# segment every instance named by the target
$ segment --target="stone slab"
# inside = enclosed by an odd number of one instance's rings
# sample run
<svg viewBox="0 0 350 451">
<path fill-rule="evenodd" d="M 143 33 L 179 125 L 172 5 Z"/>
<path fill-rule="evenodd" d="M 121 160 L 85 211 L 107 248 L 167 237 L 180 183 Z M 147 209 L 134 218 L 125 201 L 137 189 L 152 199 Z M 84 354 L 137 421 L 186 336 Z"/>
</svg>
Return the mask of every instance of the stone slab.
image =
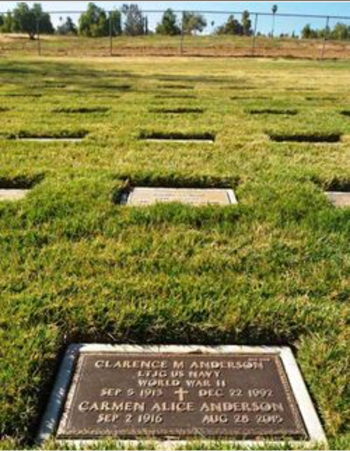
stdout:
<svg viewBox="0 0 350 451">
<path fill-rule="evenodd" d="M 210 144 L 214 144 L 214 140 L 210 138 L 206 139 L 198 139 L 192 138 L 188 139 L 174 138 L 149 138 L 147 137 L 142 139 L 149 142 L 175 143 L 181 143 Z"/>
<path fill-rule="evenodd" d="M 225 205 L 236 204 L 237 202 L 234 192 L 230 189 L 208 189 L 186 188 L 162 188 L 140 187 L 135 187 L 129 194 L 126 199 L 127 205 L 136 206 L 141 206 L 159 203 L 179 202 L 194 205 Z"/>
<path fill-rule="evenodd" d="M 38 142 L 42 143 L 51 142 L 81 142 L 85 139 L 83 138 L 17 138 L 15 139 L 19 141 L 32 142 Z"/>
<path fill-rule="evenodd" d="M 0 189 L 0 201 L 17 201 L 22 199 L 28 194 L 29 190 L 25 189 Z"/>
<path fill-rule="evenodd" d="M 350 206 L 350 192 L 327 192 L 326 194 L 331 201 L 336 207 L 345 208 L 349 208 Z"/>
<path fill-rule="evenodd" d="M 292 442 L 307 444 L 326 443 L 326 438 L 292 353 L 288 347 L 264 347 L 232 346 L 213 347 L 197 346 L 147 346 L 76 344 L 68 348 L 42 421 L 38 437 L 41 442 L 53 436 L 62 441 L 73 441 L 78 443 L 112 437 L 127 440 L 161 439 L 162 448 L 192 439 L 220 439 L 243 443 L 280 442 L 287 439 Z"/>
</svg>

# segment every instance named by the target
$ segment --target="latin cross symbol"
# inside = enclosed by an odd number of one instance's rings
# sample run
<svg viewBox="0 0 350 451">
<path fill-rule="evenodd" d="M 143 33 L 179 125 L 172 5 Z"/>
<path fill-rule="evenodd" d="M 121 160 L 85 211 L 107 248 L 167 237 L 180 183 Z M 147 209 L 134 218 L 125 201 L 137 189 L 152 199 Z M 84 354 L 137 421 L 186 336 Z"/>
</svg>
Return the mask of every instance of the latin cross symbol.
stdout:
<svg viewBox="0 0 350 451">
<path fill-rule="evenodd" d="M 180 387 L 177 391 L 176 391 L 173 393 L 179 396 L 179 400 L 180 402 L 184 401 L 184 395 L 189 393 L 189 392 Z"/>
</svg>

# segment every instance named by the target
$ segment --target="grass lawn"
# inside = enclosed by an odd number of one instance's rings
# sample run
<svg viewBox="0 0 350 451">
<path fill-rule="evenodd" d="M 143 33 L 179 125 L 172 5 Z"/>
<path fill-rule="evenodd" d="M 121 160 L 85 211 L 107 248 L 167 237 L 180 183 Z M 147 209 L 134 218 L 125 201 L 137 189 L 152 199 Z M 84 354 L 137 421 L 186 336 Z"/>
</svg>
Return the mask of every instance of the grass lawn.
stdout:
<svg viewBox="0 0 350 451">
<path fill-rule="evenodd" d="M 69 59 L 0 59 L 0 188 L 32 188 L 27 198 L 18 202 L 0 202 L 0 430 L 2 449 L 31 446 L 61 358 L 69 342 L 180 344 L 284 344 L 292 347 L 333 449 L 350 449 L 350 209 L 336 209 L 324 194 L 324 190 L 349 191 L 350 183 L 350 62 L 333 62 L 203 59 L 131 58 L 79 60 Z M 126 185 L 178 187 L 232 187 L 240 203 L 234 206 L 197 208 L 178 204 L 165 204 L 140 208 L 116 204 Z M 150 134 L 213 134 L 215 143 L 160 143 L 139 139 Z M 16 137 L 82 137 L 82 142 L 34 142 Z M 104 446 L 111 449 L 116 445 L 107 442 Z"/>
</svg>

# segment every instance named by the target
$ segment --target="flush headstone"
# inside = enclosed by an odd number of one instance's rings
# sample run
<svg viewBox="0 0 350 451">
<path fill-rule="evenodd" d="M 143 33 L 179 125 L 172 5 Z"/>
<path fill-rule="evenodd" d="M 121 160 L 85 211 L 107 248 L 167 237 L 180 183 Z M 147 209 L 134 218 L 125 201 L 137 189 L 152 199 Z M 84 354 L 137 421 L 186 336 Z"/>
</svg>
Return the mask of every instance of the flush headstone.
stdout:
<svg viewBox="0 0 350 451">
<path fill-rule="evenodd" d="M 22 199 L 28 194 L 29 190 L 25 189 L 0 189 L 0 201 L 17 201 Z"/>
<path fill-rule="evenodd" d="M 326 192 L 327 195 L 333 204 L 337 207 L 343 208 L 350 207 L 350 192 Z"/>
<path fill-rule="evenodd" d="M 126 204 L 133 206 L 141 206 L 159 203 L 179 202 L 194 205 L 225 205 L 236 204 L 237 202 L 234 192 L 230 189 L 203 189 L 181 188 L 161 188 L 139 187 L 135 187 L 129 194 L 126 199 Z"/>
<path fill-rule="evenodd" d="M 242 347 L 234 346 L 212 347 L 190 346 L 120 346 L 87 344 L 89 345 L 72 345 L 67 352 L 40 429 L 39 438 L 42 440 L 54 434 L 58 440 L 72 440 L 101 439 L 114 436 L 123 439 L 139 439 L 153 438 L 161 440 L 217 439 L 251 441 L 281 441 L 286 439 L 298 442 L 325 442 L 325 437 L 302 378 L 290 349 L 283 347 Z"/>
</svg>

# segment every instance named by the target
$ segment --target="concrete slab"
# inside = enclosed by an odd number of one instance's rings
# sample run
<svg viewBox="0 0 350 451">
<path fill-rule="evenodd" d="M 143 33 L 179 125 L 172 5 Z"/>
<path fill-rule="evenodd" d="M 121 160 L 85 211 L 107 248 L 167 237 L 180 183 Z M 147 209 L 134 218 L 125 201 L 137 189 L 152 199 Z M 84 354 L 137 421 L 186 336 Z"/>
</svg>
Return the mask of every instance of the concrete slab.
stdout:
<svg viewBox="0 0 350 451">
<path fill-rule="evenodd" d="M 326 192 L 326 194 L 331 201 L 336 207 L 341 208 L 350 208 L 350 192 Z"/>
<path fill-rule="evenodd" d="M 30 190 L 24 189 L 0 189 L 0 201 L 18 201 L 22 199 L 27 195 Z"/>
</svg>

